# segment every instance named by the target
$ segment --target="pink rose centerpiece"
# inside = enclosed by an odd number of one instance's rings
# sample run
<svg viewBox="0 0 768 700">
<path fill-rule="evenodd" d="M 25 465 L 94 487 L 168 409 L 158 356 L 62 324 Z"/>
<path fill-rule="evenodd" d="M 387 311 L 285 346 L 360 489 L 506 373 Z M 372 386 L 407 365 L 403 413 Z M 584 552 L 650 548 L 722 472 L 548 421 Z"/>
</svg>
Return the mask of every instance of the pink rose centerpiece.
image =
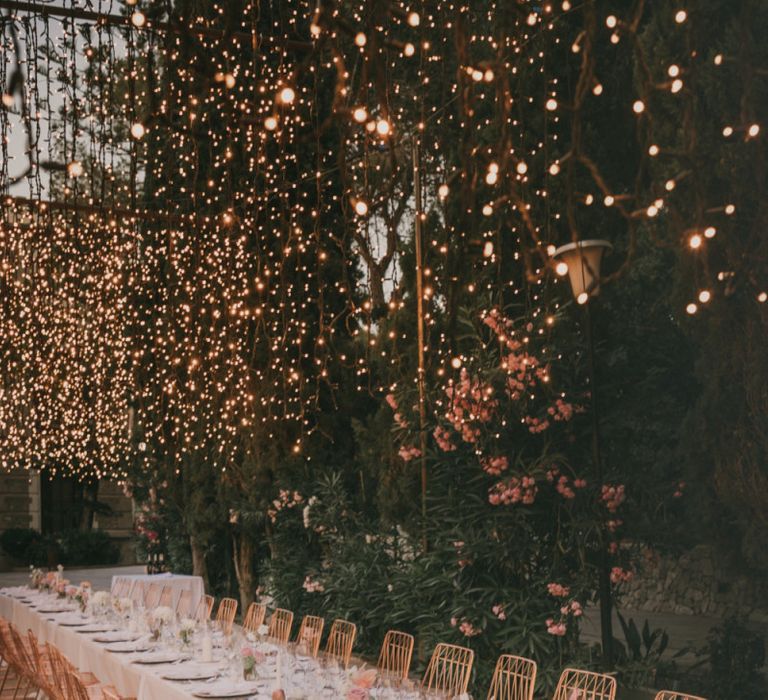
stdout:
<svg viewBox="0 0 768 700">
<path fill-rule="evenodd" d="M 243 676 L 244 680 L 251 680 L 255 679 L 256 673 L 256 668 L 257 664 L 263 663 L 265 656 L 260 652 L 255 650 L 249 646 L 244 646 L 241 651 L 241 655 L 243 667 Z"/>
</svg>

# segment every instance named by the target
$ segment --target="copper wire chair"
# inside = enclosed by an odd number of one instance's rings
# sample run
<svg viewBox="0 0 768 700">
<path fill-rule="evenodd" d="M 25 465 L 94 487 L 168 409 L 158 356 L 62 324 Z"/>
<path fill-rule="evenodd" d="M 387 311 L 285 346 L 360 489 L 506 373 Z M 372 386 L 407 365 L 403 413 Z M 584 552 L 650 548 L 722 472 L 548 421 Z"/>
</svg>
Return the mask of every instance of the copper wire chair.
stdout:
<svg viewBox="0 0 768 700">
<path fill-rule="evenodd" d="M 217 612 L 215 623 L 225 634 L 230 634 L 232 630 L 234 619 L 236 615 L 238 606 L 238 601 L 232 598 L 223 598 L 220 602 Z"/>
<path fill-rule="evenodd" d="M 266 605 L 264 604 L 254 602 L 250 604 L 243 622 L 243 628 L 248 632 L 255 633 L 264 622 L 266 614 Z"/>
<path fill-rule="evenodd" d="M 345 668 L 348 664 L 356 636 L 356 625 L 346 620 L 336 619 L 332 624 L 326 646 L 325 652 L 328 657 L 337 659 Z"/>
<path fill-rule="evenodd" d="M 163 587 L 157 583 L 151 583 L 147 588 L 144 597 L 144 606 L 147 610 L 151 610 L 155 608 L 159 605 Z"/>
<path fill-rule="evenodd" d="M 162 587 L 161 594 L 158 603 L 159 606 L 168 607 L 173 609 L 173 596 L 174 592 L 172 587 L 167 585 Z"/>
<path fill-rule="evenodd" d="M 310 656 L 316 657 L 319 649 L 325 622 L 322 617 L 306 615 L 303 618 L 297 635 L 296 642 L 299 647 L 303 647 Z"/>
<path fill-rule="evenodd" d="M 210 617 L 214 603 L 214 597 L 206 594 L 199 602 L 194 616 L 197 621 L 205 621 L 210 620 Z"/>
<path fill-rule="evenodd" d="M 537 664 L 532 660 L 522 657 L 507 654 L 499 656 L 489 689 L 487 700 L 533 700 L 533 696 L 537 671 Z"/>
<path fill-rule="evenodd" d="M 145 597 L 145 587 L 143 583 L 139 581 L 136 581 L 131 588 L 128 597 L 136 604 L 144 605 Z"/>
<path fill-rule="evenodd" d="M 191 606 L 192 592 L 189 590 L 182 590 L 180 593 L 176 603 L 175 610 L 178 616 L 183 618 L 191 616 Z"/>
<path fill-rule="evenodd" d="M 469 682 L 474 659 L 474 653 L 471 649 L 446 643 L 439 643 L 436 647 L 430 660 L 421 684 L 422 689 L 452 695 L 460 695 L 466 693 Z"/>
<path fill-rule="evenodd" d="M 385 635 L 380 652 L 377 664 L 378 669 L 383 673 L 395 678 L 407 679 L 409 673 L 414 643 L 414 637 L 410 634 L 390 629 Z"/>
<path fill-rule="evenodd" d="M 705 698 L 675 691 L 670 691 L 662 690 L 655 696 L 655 700 L 706 700 Z"/>
<path fill-rule="evenodd" d="M 616 690 L 616 680 L 611 676 L 578 669 L 567 668 L 562 672 L 552 700 L 571 700 L 582 697 L 589 700 L 615 700 Z"/>
<path fill-rule="evenodd" d="M 286 644 L 289 639 L 294 616 L 293 612 L 283 609 L 278 608 L 273 613 L 270 619 L 268 630 L 268 637 L 277 643 Z"/>
</svg>

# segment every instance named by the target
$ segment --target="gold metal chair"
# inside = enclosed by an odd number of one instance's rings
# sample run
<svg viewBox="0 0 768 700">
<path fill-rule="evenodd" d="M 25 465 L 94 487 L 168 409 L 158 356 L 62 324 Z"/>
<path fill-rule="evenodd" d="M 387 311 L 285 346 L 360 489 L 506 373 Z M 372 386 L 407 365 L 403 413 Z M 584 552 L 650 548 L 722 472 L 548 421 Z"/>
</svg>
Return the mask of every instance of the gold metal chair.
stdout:
<svg viewBox="0 0 768 700">
<path fill-rule="evenodd" d="M 266 615 L 266 605 L 264 604 L 254 602 L 250 604 L 243 622 L 243 629 L 254 634 L 263 623 Z"/>
<path fill-rule="evenodd" d="M 225 634 L 231 634 L 233 624 L 237 611 L 238 605 L 238 601 L 232 598 L 223 598 L 220 602 L 217 612 L 215 623 Z"/>
<path fill-rule="evenodd" d="M 144 606 L 147 610 L 151 610 L 159 606 L 163 586 L 157 583 L 151 583 L 147 588 L 144 597 Z"/>
<path fill-rule="evenodd" d="M 283 609 L 278 608 L 273 613 L 270 619 L 268 630 L 268 636 L 276 643 L 286 644 L 289 639 L 294 616 L 293 612 Z"/>
<path fill-rule="evenodd" d="M 655 696 L 655 700 L 706 700 L 705 698 L 675 691 L 668 691 L 662 690 Z"/>
<path fill-rule="evenodd" d="M 537 671 L 537 664 L 532 660 L 522 657 L 505 654 L 498 659 L 488 692 L 487 700 L 533 700 L 533 696 Z"/>
<path fill-rule="evenodd" d="M 191 613 L 191 604 L 192 592 L 189 590 L 182 590 L 180 593 L 176 603 L 175 611 L 179 617 L 189 617 Z"/>
<path fill-rule="evenodd" d="M 349 662 L 356 635 L 356 625 L 346 620 L 336 619 L 332 624 L 326 646 L 325 652 L 327 656 L 338 659 L 341 664 L 346 668 Z"/>
<path fill-rule="evenodd" d="M 394 630 L 390 630 L 385 634 L 377 664 L 378 669 L 382 672 L 396 678 L 406 679 L 409 673 L 414 643 L 414 637 L 406 633 Z"/>
<path fill-rule="evenodd" d="M 616 690 L 616 680 L 611 676 L 578 669 L 567 668 L 562 672 L 552 700 L 571 700 L 575 697 L 584 698 L 590 700 L 615 700 Z"/>
<path fill-rule="evenodd" d="M 430 660 L 421 684 L 422 689 L 452 695 L 459 695 L 466 693 L 469 682 L 474 659 L 474 651 L 468 648 L 440 642 L 436 647 Z"/>
<path fill-rule="evenodd" d="M 305 615 L 302 620 L 296 640 L 297 645 L 302 646 L 311 657 L 316 657 L 320 646 L 324 624 L 324 618 L 310 615 Z"/>
<path fill-rule="evenodd" d="M 162 589 L 158 603 L 159 606 L 168 607 L 173 609 L 173 588 L 167 585 L 162 587 Z"/>
<path fill-rule="evenodd" d="M 214 597 L 206 594 L 199 602 L 195 614 L 195 618 L 199 621 L 205 621 L 210 620 L 210 618 L 214 603 Z"/>
</svg>

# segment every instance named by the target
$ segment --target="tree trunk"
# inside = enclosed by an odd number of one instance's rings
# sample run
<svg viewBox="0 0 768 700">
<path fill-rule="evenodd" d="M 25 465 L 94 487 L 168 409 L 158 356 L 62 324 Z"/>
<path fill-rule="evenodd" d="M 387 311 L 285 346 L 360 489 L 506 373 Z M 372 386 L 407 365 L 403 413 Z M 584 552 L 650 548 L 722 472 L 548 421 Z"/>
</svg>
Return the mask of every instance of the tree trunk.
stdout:
<svg viewBox="0 0 768 700">
<path fill-rule="evenodd" d="M 205 556 L 205 550 L 201 543 L 197 539 L 197 538 L 191 535 L 190 538 L 190 542 L 192 557 L 193 575 L 201 576 L 203 580 L 205 589 L 207 592 L 210 588 Z"/>
<path fill-rule="evenodd" d="M 244 533 L 233 534 L 233 559 L 239 587 L 241 610 L 243 616 L 245 615 L 250 605 L 254 600 L 255 588 L 255 581 L 253 561 L 254 548 L 252 539 Z"/>
</svg>

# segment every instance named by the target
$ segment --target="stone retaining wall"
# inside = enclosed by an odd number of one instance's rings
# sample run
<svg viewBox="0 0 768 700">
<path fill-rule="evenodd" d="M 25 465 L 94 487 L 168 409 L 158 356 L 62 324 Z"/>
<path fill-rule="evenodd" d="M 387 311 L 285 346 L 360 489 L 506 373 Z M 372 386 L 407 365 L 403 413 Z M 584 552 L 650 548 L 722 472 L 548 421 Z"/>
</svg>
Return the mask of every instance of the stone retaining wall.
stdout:
<svg viewBox="0 0 768 700">
<path fill-rule="evenodd" d="M 753 621 L 768 623 L 768 581 L 740 572 L 708 545 L 700 545 L 677 557 L 667 557 L 648 561 L 624 591 L 622 607 L 649 612 L 667 612 L 676 614 L 705 615 L 723 618 L 736 613 Z"/>
</svg>

